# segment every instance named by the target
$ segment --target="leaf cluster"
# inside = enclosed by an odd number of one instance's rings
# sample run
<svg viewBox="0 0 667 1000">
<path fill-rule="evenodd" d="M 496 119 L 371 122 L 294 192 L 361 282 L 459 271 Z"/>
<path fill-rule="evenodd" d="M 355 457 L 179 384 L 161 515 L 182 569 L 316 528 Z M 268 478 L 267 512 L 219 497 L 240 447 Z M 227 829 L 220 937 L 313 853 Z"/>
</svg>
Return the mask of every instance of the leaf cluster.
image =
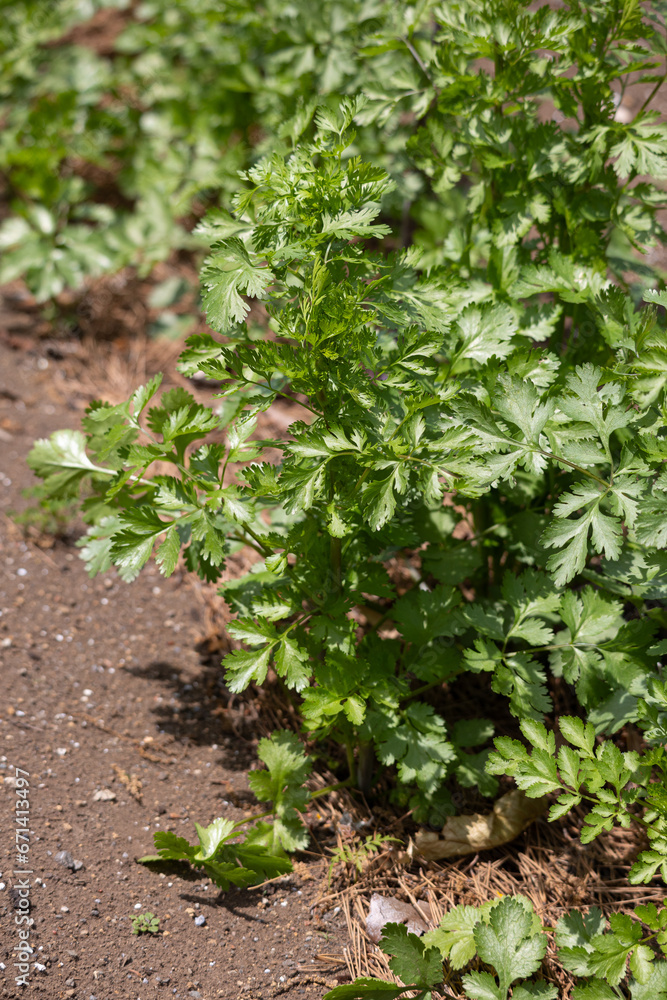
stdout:
<svg viewBox="0 0 667 1000">
<path fill-rule="evenodd" d="M 633 1000 L 664 997 L 667 985 L 667 961 L 656 956 L 655 944 L 663 955 L 667 953 L 667 908 L 658 909 L 654 904 L 638 906 L 632 914 L 613 913 L 607 921 L 595 906 L 586 914 L 576 911 L 561 916 L 555 929 L 544 928 L 529 899 L 521 896 L 504 896 L 478 907 L 458 905 L 444 915 L 439 927 L 419 937 L 398 924 L 387 924 L 379 945 L 386 954 L 393 956 L 389 967 L 405 985 L 399 986 L 375 979 L 357 979 L 353 984 L 337 987 L 326 994 L 325 1000 L 393 1000 L 404 995 L 406 989 L 419 990 L 419 1000 L 428 1000 L 440 994 L 444 978 L 443 963 L 456 975 L 473 964 L 476 968 L 460 975 L 461 986 L 469 1000 L 506 1000 L 511 995 L 514 1000 L 528 1000 L 533 997 L 555 1000 L 559 989 L 542 978 L 532 978 L 539 970 L 547 949 L 547 930 L 555 933 L 556 960 L 577 979 L 571 995 L 574 1000 L 614 1000 L 621 984 Z"/>
<path fill-rule="evenodd" d="M 139 935 L 145 933 L 155 934 L 159 933 L 159 918 L 149 911 L 144 913 L 135 914 L 130 917 L 132 925 L 132 934 Z"/>
<path fill-rule="evenodd" d="M 290 872 L 293 868 L 285 853 L 305 848 L 310 836 L 297 815 L 297 807 L 304 808 L 310 796 L 303 784 L 310 773 L 310 760 L 304 753 L 297 738 L 289 732 L 278 732 L 260 741 L 259 754 L 267 770 L 253 771 L 249 776 L 250 787 L 260 801 L 272 803 L 273 808 L 263 815 L 272 815 L 273 823 L 267 823 L 259 819 L 253 823 L 253 816 L 236 822 L 221 816 L 205 827 L 195 823 L 199 844 L 193 844 L 169 831 L 157 831 L 154 835 L 154 843 L 157 853 L 140 858 L 139 863 L 153 863 L 168 860 L 183 860 L 200 869 L 224 892 L 232 885 L 241 888 L 260 883 Z M 241 827 L 251 823 L 242 840 L 238 839 Z"/>
</svg>

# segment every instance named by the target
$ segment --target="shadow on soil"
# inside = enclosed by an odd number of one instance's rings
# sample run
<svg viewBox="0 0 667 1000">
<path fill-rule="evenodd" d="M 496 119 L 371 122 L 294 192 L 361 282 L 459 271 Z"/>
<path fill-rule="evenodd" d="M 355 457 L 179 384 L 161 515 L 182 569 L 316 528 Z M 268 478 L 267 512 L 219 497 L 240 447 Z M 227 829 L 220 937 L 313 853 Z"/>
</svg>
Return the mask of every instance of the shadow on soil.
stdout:
<svg viewBox="0 0 667 1000">
<path fill-rule="evenodd" d="M 160 730 L 179 740 L 203 746 L 218 745 L 222 753 L 220 763 L 228 770 L 246 772 L 256 757 L 256 739 L 269 734 L 277 728 L 289 727 L 289 720 L 281 718 L 286 714 L 284 706 L 275 704 L 271 688 L 259 690 L 249 689 L 241 695 L 232 694 L 225 686 L 219 662 L 202 661 L 200 674 L 186 680 L 180 667 L 172 662 L 161 660 L 142 665 L 127 666 L 123 669 L 134 676 L 154 681 L 156 695 L 160 695 L 162 700 L 150 709 Z"/>
</svg>

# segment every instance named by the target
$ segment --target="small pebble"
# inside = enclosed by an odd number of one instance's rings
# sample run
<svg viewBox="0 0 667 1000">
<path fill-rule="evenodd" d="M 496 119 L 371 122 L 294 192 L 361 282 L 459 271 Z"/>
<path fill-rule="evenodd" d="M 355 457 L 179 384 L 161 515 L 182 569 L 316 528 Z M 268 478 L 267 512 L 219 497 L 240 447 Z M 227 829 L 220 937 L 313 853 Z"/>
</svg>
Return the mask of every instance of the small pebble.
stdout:
<svg viewBox="0 0 667 1000">
<path fill-rule="evenodd" d="M 199 915 L 195 917 L 195 921 L 194 921 L 196 926 L 204 926 L 206 923 L 206 918 L 204 914 L 199 914 Z"/>
<path fill-rule="evenodd" d="M 64 867 L 74 870 L 75 868 L 75 862 L 73 856 L 69 851 L 61 850 L 55 854 L 54 859 L 56 862 Z"/>
<path fill-rule="evenodd" d="M 95 791 L 93 795 L 93 801 L 116 801 L 116 793 L 109 789 L 102 788 Z"/>
</svg>

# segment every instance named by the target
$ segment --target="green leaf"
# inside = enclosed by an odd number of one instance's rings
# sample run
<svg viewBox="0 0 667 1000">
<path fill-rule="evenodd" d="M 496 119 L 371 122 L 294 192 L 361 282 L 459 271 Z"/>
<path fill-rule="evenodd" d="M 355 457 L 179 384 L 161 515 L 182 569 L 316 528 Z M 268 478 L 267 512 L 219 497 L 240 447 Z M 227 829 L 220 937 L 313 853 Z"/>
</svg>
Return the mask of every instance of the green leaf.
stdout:
<svg viewBox="0 0 667 1000">
<path fill-rule="evenodd" d="M 572 993 L 572 1000 L 618 1000 L 618 994 L 606 983 L 600 980 L 594 980 L 584 986 L 575 986 Z"/>
<path fill-rule="evenodd" d="M 499 978 L 500 996 L 506 997 L 511 983 L 518 979 L 532 975 L 539 967 L 546 953 L 546 936 L 542 933 L 534 934 L 532 916 L 518 901 L 506 896 L 491 912 L 488 924 L 480 923 L 473 930 L 478 953 L 481 960 L 495 968 Z"/>
<path fill-rule="evenodd" d="M 630 970 L 638 983 L 645 983 L 650 980 L 652 972 L 652 964 L 655 958 L 655 954 L 649 946 L 642 945 L 638 945 L 633 952 L 630 958 L 629 963 Z"/>
<path fill-rule="evenodd" d="M 190 845 L 186 839 L 167 831 L 157 831 L 154 835 L 154 844 L 159 856 L 163 859 L 186 860 L 192 860 L 197 852 L 197 848 Z"/>
<path fill-rule="evenodd" d="M 631 979 L 630 984 L 630 989 L 632 1000 L 665 1000 L 667 997 L 667 962 L 663 961 L 657 961 L 652 964 L 649 976 L 643 984 Z"/>
<path fill-rule="evenodd" d="M 477 954 L 477 946 L 474 936 L 474 929 L 482 918 L 483 914 L 477 907 L 460 905 L 453 908 L 444 915 L 438 927 L 426 933 L 422 939 L 425 944 L 438 948 L 443 959 L 448 959 L 453 969 L 463 968 Z"/>
<path fill-rule="evenodd" d="M 287 731 L 278 731 L 259 741 L 257 754 L 266 765 L 266 770 L 250 772 L 248 776 L 249 785 L 260 802 L 273 802 L 274 822 L 270 838 L 265 844 L 272 853 L 279 853 L 281 849 L 294 851 L 308 846 L 309 835 L 298 814 L 307 805 L 308 793 L 304 786 L 312 765 L 311 759 L 305 755 L 302 745 L 295 735 Z"/>
<path fill-rule="evenodd" d="M 462 981 L 469 997 L 473 1000 L 506 1000 L 507 994 L 496 983 L 494 979 L 489 973 L 483 972 L 472 972 L 462 976 Z"/>
<path fill-rule="evenodd" d="M 380 946 L 385 952 L 393 957 L 389 964 L 391 969 L 405 984 L 427 989 L 442 982 L 443 978 L 442 960 L 439 951 L 435 948 L 426 946 L 418 936 L 409 932 L 403 924 L 389 923 L 384 926 Z"/>
<path fill-rule="evenodd" d="M 243 322 L 250 308 L 239 293 L 244 292 L 250 296 L 261 297 L 274 279 L 274 275 L 269 268 L 262 264 L 261 257 L 249 251 L 239 238 L 231 237 L 216 244 L 212 255 L 206 259 L 201 275 L 201 281 L 204 288 L 203 304 L 209 325 L 224 334 L 236 323 Z"/>
<path fill-rule="evenodd" d="M 166 533 L 164 540 L 159 547 L 156 553 L 156 562 L 165 576 L 170 576 L 175 570 L 180 552 L 181 544 L 180 537 L 175 526 L 171 526 Z"/>
<path fill-rule="evenodd" d="M 233 821 L 219 817 L 208 826 L 204 828 L 195 822 L 195 826 L 201 847 L 196 856 L 202 860 L 210 860 L 215 856 L 219 848 L 232 834 L 234 827 Z"/>
<path fill-rule="evenodd" d="M 309 664 L 309 654 L 298 645 L 291 637 L 284 637 L 278 646 L 275 655 L 276 668 L 279 675 L 285 679 L 287 686 L 299 691 L 307 686 L 311 678 L 311 668 Z"/>
<path fill-rule="evenodd" d="M 232 692 L 239 692 L 245 689 L 253 681 L 258 684 L 262 684 L 266 678 L 271 656 L 271 647 L 266 647 L 260 651 L 252 650 L 235 650 L 223 658 L 222 665 L 225 671 L 227 685 Z"/>
<path fill-rule="evenodd" d="M 581 752 L 584 757 L 588 758 L 592 758 L 595 745 L 595 730 L 591 723 L 585 723 L 581 720 L 575 717 L 561 716 L 558 721 L 559 727 L 564 738 Z"/>
<path fill-rule="evenodd" d="M 641 884 L 647 884 L 654 877 L 659 869 L 663 881 L 667 882 L 667 855 L 653 850 L 647 850 L 640 853 L 636 861 L 632 866 L 628 874 L 628 880 L 632 885 Z"/>
<path fill-rule="evenodd" d="M 324 994 L 323 1000 L 396 1000 L 405 993 L 405 987 L 399 987 L 381 980 L 370 978 L 358 978 L 353 983 L 338 985 Z"/>
<path fill-rule="evenodd" d="M 37 475 L 46 480 L 51 495 L 67 495 L 87 476 L 96 473 L 108 476 L 112 475 L 111 471 L 98 467 L 91 461 L 86 452 L 86 438 L 80 431 L 68 430 L 60 430 L 53 433 L 50 438 L 37 440 L 27 458 L 28 465 Z"/>
<path fill-rule="evenodd" d="M 557 1000 L 558 996 L 558 988 L 543 981 L 529 983 L 525 983 L 519 986 L 513 987 L 512 1000 L 531 1000 L 531 998 L 541 998 L 541 1000 Z"/>
</svg>

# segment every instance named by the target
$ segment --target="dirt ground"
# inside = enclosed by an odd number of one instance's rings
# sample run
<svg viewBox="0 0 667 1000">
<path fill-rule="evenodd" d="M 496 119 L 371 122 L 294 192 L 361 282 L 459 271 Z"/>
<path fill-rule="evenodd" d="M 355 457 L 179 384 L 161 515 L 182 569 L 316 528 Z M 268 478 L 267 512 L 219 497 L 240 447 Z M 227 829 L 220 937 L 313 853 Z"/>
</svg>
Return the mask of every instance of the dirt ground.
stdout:
<svg viewBox="0 0 667 1000">
<path fill-rule="evenodd" d="M 172 874 L 159 873 L 136 863 L 136 858 L 153 851 L 152 833 L 165 828 L 194 840 L 194 820 L 206 824 L 221 814 L 239 820 L 252 802 L 245 775 L 255 758 L 252 721 L 243 720 L 244 706 L 229 709 L 219 674 L 195 649 L 204 632 L 204 611 L 188 577 L 163 578 L 151 567 L 134 585 L 123 584 L 113 571 L 89 580 L 74 545 L 61 542 L 46 550 L 26 540 L 6 512 L 26 506 L 20 490 L 33 480 L 24 460 L 33 440 L 61 426 L 77 427 L 80 407 L 63 401 L 64 380 L 42 346 L 30 352 L 1 346 L 0 354 L 0 660 L 4 693 L 0 707 L 0 773 L 4 778 L 0 804 L 0 914 L 2 918 L 0 997 L 22 994 L 14 982 L 13 949 L 19 940 L 14 922 L 16 876 L 14 768 L 29 772 L 31 937 L 30 991 L 40 996 L 80 1000 L 153 997 L 250 998 L 321 996 L 344 969 L 334 958 L 341 955 L 342 915 L 312 913 L 323 870 L 318 858 L 304 858 L 301 873 L 255 891 L 232 891 L 218 901 L 215 887 L 174 865 Z M 132 935 L 130 917 L 149 911 L 160 917 L 160 934 Z M 68 851 L 83 867 L 72 871 L 55 860 L 59 851 Z M 134 797 L 125 787 L 134 780 Z"/>
</svg>

